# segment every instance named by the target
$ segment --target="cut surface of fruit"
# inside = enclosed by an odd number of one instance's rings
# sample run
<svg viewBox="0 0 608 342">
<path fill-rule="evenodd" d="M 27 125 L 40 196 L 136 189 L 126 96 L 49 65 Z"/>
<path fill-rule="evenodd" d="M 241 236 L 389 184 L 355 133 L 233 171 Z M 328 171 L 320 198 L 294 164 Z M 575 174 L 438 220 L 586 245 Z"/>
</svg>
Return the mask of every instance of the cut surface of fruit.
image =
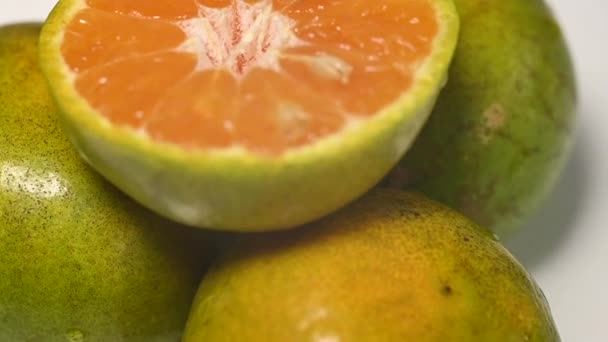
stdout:
<svg viewBox="0 0 608 342">
<path fill-rule="evenodd" d="M 62 0 L 49 18 L 42 41 L 42 64 L 60 105 L 74 128 L 73 140 L 79 145 L 79 131 L 92 124 L 102 137 L 104 129 L 119 131 L 132 143 L 156 145 L 156 151 L 138 152 L 146 155 L 177 153 L 203 156 L 239 154 L 269 161 L 285 160 L 290 153 L 309 155 L 312 148 L 327 150 L 325 144 L 344 145 L 348 134 L 366 140 L 364 132 L 390 136 L 383 148 L 399 155 L 404 152 L 424 121 L 442 84 L 455 45 L 458 23 L 451 0 L 315 1 L 283 0 L 198 0 L 163 1 L 131 0 Z M 97 166 L 109 178 L 123 178 L 114 166 Z M 97 158 L 83 146 L 78 146 L 94 166 Z M 367 179 L 365 187 L 357 187 L 359 195 L 375 182 Z M 386 165 L 378 165 L 379 173 L 385 173 Z"/>
<path fill-rule="evenodd" d="M 366 2 L 362 1 L 259 1 L 183 1 L 178 3 L 150 5 L 148 0 L 126 1 L 89 0 L 69 23 L 62 45 L 62 54 L 74 75 L 76 89 L 99 113 L 115 124 L 126 125 L 147 135 L 153 140 L 177 144 L 186 148 L 209 148 L 240 146 L 259 153 L 280 153 L 291 147 L 302 146 L 339 131 L 358 118 L 371 116 L 398 98 L 410 85 L 415 72 L 428 55 L 439 28 L 433 4 L 427 0 Z"/>
</svg>

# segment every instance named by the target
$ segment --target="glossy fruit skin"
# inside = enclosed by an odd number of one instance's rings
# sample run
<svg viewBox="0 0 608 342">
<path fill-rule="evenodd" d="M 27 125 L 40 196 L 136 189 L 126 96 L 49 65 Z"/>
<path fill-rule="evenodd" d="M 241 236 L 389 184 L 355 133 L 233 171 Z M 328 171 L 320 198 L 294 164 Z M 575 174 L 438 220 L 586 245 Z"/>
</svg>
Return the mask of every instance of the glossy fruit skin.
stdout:
<svg viewBox="0 0 608 342">
<path fill-rule="evenodd" d="M 458 213 L 419 195 L 386 189 L 373 191 L 352 205 L 316 223 L 288 232 L 242 237 L 235 242 L 220 262 L 213 266 L 200 287 L 186 329 L 184 342 L 265 341 L 354 341 L 361 342 L 418 341 L 486 342 L 525 341 L 551 342 L 559 339 L 548 305 L 541 291 L 523 267 L 495 240 L 494 236 Z"/>
<path fill-rule="evenodd" d="M 456 44 L 458 29 L 458 18 L 452 0 L 434 0 L 443 27 L 429 58 L 419 71 L 421 75 L 405 93 L 367 122 L 306 147 L 290 150 L 278 157 L 254 154 L 242 149 L 226 151 L 200 150 L 187 150 L 175 145 L 155 142 L 128 128 L 108 124 L 73 87 L 72 74 L 61 53 L 61 40 L 66 24 L 84 5 L 81 0 L 60 0 L 45 23 L 40 42 L 41 66 L 59 106 L 70 139 L 91 166 L 112 183 L 140 203 L 158 213 L 175 221 L 202 228 L 245 232 L 279 230 L 285 230 L 320 218 L 348 204 L 377 184 L 397 163 L 411 144 L 429 115 L 444 81 Z"/>
<path fill-rule="evenodd" d="M 37 46 L 40 24 L 20 24 L 0 28 L 0 170 L 0 342 L 177 342 L 182 334 L 191 301 L 204 270 L 203 259 L 206 238 L 200 232 L 166 221 L 136 204 L 95 173 L 82 161 L 65 136 L 60 126 L 57 113 L 37 64 Z"/>
<path fill-rule="evenodd" d="M 573 68 L 567 47 L 557 22 L 543 0 L 454 0 L 461 18 L 461 31 L 458 46 L 451 66 L 447 85 L 442 91 L 432 114 L 412 147 L 384 184 L 396 188 L 415 189 L 458 210 L 503 237 L 518 229 L 530 214 L 541 204 L 555 184 L 571 149 L 574 127 L 576 99 L 576 88 Z"/>
</svg>

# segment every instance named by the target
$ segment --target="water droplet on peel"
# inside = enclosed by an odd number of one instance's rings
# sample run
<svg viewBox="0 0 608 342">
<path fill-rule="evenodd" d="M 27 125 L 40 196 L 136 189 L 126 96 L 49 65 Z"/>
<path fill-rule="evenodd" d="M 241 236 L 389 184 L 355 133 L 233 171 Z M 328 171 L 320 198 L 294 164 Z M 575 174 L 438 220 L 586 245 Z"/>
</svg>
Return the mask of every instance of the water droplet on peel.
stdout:
<svg viewBox="0 0 608 342">
<path fill-rule="evenodd" d="M 81 330 L 77 329 L 72 329 L 68 331 L 67 331 L 65 335 L 67 342 L 84 342 L 85 340 L 85 335 Z"/>
</svg>

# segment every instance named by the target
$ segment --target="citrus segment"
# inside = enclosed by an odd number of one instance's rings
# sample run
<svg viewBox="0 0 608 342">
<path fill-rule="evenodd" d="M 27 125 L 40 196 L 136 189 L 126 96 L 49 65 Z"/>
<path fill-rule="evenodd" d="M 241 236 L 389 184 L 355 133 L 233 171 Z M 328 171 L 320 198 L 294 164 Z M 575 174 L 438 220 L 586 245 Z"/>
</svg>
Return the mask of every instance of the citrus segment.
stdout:
<svg viewBox="0 0 608 342">
<path fill-rule="evenodd" d="M 200 227 L 246 231 L 288 228 L 319 218 L 355 199 L 379 181 L 401 158 L 424 123 L 444 82 L 456 42 L 459 22 L 452 0 L 331 0 L 193 0 L 189 1 L 109 0 L 61 0 L 46 22 L 41 41 L 41 64 L 63 114 L 70 137 L 87 161 L 109 180 L 144 205 L 176 221 Z"/>
<path fill-rule="evenodd" d="M 76 77 L 77 89 L 90 105 L 113 123 L 147 133 L 151 139 L 190 148 L 244 147 L 254 153 L 278 155 L 294 147 L 303 146 L 340 131 L 351 117 L 371 117 L 396 100 L 406 90 L 420 65 L 428 56 L 438 29 L 438 21 L 433 4 L 429 0 L 385 1 L 371 5 L 364 1 L 216 1 L 125 1 L 89 0 L 70 22 L 62 44 L 62 54 Z M 169 86 L 178 83 L 192 84 L 191 78 L 203 83 L 214 78 L 208 70 L 228 73 L 237 82 L 236 105 L 225 108 L 205 102 L 190 92 L 168 91 Z M 224 89 L 202 85 L 210 94 L 203 94 L 204 98 L 227 99 Z M 167 59 L 156 54 L 168 51 L 187 55 Z M 189 58 L 198 60 L 185 71 L 182 61 Z M 86 69 L 113 63 L 91 74 Z M 155 132 L 148 131 L 151 119 L 164 125 L 153 124 Z M 192 127 L 180 135 L 185 123 L 193 123 Z M 163 102 L 180 103 L 181 111 Z M 135 83 L 146 83 L 145 87 L 131 86 Z M 247 90 L 248 84 L 255 84 L 254 89 Z M 323 117 L 332 112 L 329 120 Z"/>
<path fill-rule="evenodd" d="M 397 98 L 402 93 L 402 89 L 395 86 L 400 84 L 403 88 L 411 84 L 412 75 L 410 74 L 396 72 L 391 68 L 348 68 L 347 72 L 342 72 L 336 69 L 332 70 L 316 70 L 304 61 L 299 61 L 295 58 L 286 59 L 282 64 L 287 74 L 302 83 L 302 87 L 306 87 L 312 90 L 320 96 L 332 99 L 332 105 L 344 112 L 348 112 L 350 117 L 363 117 L 375 115 L 378 110 Z M 331 79 L 327 75 L 343 73 Z M 339 81 L 344 78 L 348 77 L 348 83 Z M 317 55 L 324 56 L 326 52 L 316 52 Z"/>
<path fill-rule="evenodd" d="M 63 46 L 63 54 L 67 62 L 77 74 L 89 68 L 109 63 L 114 61 L 164 50 L 173 49 L 181 44 L 187 38 L 183 31 L 171 24 L 160 21 L 147 20 L 124 16 L 116 15 L 93 9 L 85 9 L 80 11 L 67 28 Z"/>
<path fill-rule="evenodd" d="M 213 114 L 223 111 L 229 116 L 236 116 L 238 90 L 236 81 L 228 72 L 224 71 L 209 71 L 198 73 L 185 79 L 174 86 L 166 93 L 166 100 L 161 102 L 155 113 L 163 113 L 163 115 L 151 116 L 145 128 L 153 139 L 164 141 L 171 141 L 185 147 L 194 146 L 201 143 L 207 146 L 218 147 L 226 147 L 230 145 L 234 132 L 234 126 Z M 187 116 L 181 114 L 185 112 L 195 114 Z"/>
<path fill-rule="evenodd" d="M 149 99 L 159 97 L 173 84 L 184 78 L 196 64 L 196 60 L 190 55 L 173 52 L 162 52 L 136 58 L 129 58 L 88 70 L 80 75 L 75 82 L 76 89 L 85 97 L 90 99 L 91 105 L 97 108 L 115 123 L 126 124 L 134 126 L 146 119 L 147 115 L 152 112 L 156 102 Z M 155 74 L 150 74 L 148 70 L 155 70 Z M 130 94 L 125 99 L 125 93 Z"/>
<path fill-rule="evenodd" d="M 198 8 L 194 0 L 151 1 L 143 0 L 87 0 L 86 2 L 89 7 L 117 14 L 138 17 L 154 19 L 181 19 L 195 17 L 198 13 Z"/>
</svg>

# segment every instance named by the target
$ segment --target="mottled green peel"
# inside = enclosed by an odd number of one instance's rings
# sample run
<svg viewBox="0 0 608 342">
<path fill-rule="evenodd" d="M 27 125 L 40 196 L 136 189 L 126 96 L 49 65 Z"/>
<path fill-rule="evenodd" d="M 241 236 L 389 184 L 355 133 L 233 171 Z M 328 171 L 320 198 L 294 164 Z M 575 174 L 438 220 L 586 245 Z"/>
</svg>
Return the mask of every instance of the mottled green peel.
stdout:
<svg viewBox="0 0 608 342">
<path fill-rule="evenodd" d="M 555 183 L 569 152 L 572 139 L 576 92 L 572 66 L 567 47 L 557 22 L 542 0 L 455 0 L 461 19 L 461 34 L 449 75 L 449 79 L 429 120 L 410 151 L 385 183 L 393 187 L 414 188 L 457 209 L 500 235 L 505 235 L 518 228 L 527 217 L 542 201 Z"/>
<path fill-rule="evenodd" d="M 81 160 L 64 135 L 44 81 L 37 67 L 37 42 L 40 24 L 5 26 L 0 31 L 0 341 L 13 342 L 177 342 L 180 338 L 194 293 L 204 267 L 202 260 L 204 248 L 202 237 L 185 228 L 164 220 L 137 205 L 96 174 Z"/>
<path fill-rule="evenodd" d="M 490 234 L 459 214 L 421 196 L 392 190 L 376 190 L 348 207 L 318 222 L 294 231 L 243 237 L 233 245 L 224 259 L 214 266 L 201 285 L 186 330 L 184 342 L 269 341 L 307 342 L 312 341 L 370 341 L 531 342 L 553 342 L 560 341 L 547 304 L 540 290 L 530 276 Z"/>
</svg>

